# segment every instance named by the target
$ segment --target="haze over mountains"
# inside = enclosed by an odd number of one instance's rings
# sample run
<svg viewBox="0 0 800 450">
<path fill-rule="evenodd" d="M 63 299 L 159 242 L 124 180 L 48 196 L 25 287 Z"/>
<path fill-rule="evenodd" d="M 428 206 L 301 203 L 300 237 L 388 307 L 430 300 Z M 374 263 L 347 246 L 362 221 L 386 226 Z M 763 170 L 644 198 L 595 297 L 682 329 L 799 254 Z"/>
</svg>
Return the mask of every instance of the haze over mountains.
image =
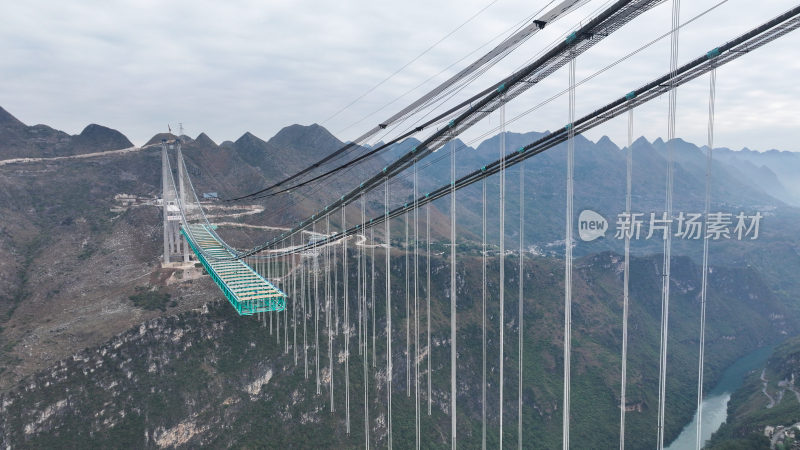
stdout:
<svg viewBox="0 0 800 450">
<path fill-rule="evenodd" d="M 75 137 L 43 125 L 26 126 L 0 107 L 0 371 L 0 442 L 47 446 L 60 442 L 80 442 L 90 436 L 105 444 L 149 446 L 252 445 L 267 431 L 286 447 L 301 435 L 315 446 L 341 446 L 355 443 L 341 433 L 341 417 L 324 415 L 324 403 L 265 329 L 232 313 L 209 278 L 160 268 L 161 212 L 154 201 L 161 193 L 160 140 L 171 135 L 157 134 L 141 148 L 80 159 L 73 158 L 2 164 L 5 159 L 73 156 L 134 147 L 120 132 L 92 124 Z M 709 381 L 742 352 L 799 332 L 800 314 L 800 249 L 796 237 L 800 188 L 795 180 L 800 158 L 791 152 L 714 149 L 713 209 L 726 212 L 765 212 L 760 240 L 712 243 L 714 305 L 711 311 Z M 538 434 L 559 436 L 559 334 L 564 216 L 565 150 L 563 144 L 525 162 L 525 244 L 531 250 L 526 291 L 526 338 L 537 344 L 526 347 L 531 389 L 525 395 L 539 416 L 526 418 Z M 575 312 L 577 385 L 587 414 L 613 418 L 618 366 L 620 242 L 608 234 L 605 239 L 579 244 Z M 291 125 L 266 141 L 250 133 L 218 144 L 205 134 L 183 138 L 187 166 L 197 193 L 218 192 L 223 199 L 248 193 L 293 173 L 344 144 L 321 126 Z M 317 187 L 241 204 L 208 203 L 210 220 L 254 226 L 290 224 L 314 212 L 415 144 L 413 138 Z M 657 338 L 660 239 L 635 243 L 635 318 L 638 347 L 632 365 L 631 428 L 646 427 L 654 411 L 652 356 Z M 596 142 L 576 137 L 576 208 L 597 210 L 611 221 L 624 210 L 625 152 L 606 137 Z M 480 235 L 480 183 L 458 192 L 459 243 L 465 244 L 459 290 L 465 362 L 477 366 L 476 353 L 478 287 L 466 271 L 479 270 L 474 247 Z M 687 363 L 673 381 L 692 387 L 694 336 L 699 277 L 696 242 L 676 242 L 674 283 L 675 301 L 679 306 L 674 357 Z M 639 138 L 634 144 L 634 211 L 648 212 L 663 209 L 666 143 Z M 439 274 L 434 283 L 435 410 L 430 433 L 448 424 L 443 407 L 447 399 L 447 278 L 443 275 L 447 262 L 433 255 Z M 693 144 L 676 139 L 675 209 L 701 213 L 705 178 L 705 153 Z M 499 157 L 499 135 L 459 150 L 457 171 L 461 175 Z M 446 151 L 433 156 L 420 167 L 421 193 L 448 183 L 449 165 Z M 507 181 L 508 248 L 519 238 L 519 168 L 510 168 Z M 691 415 L 692 392 L 671 385 L 670 434 L 674 435 Z M 222 226 L 219 233 L 236 246 L 265 240 L 269 231 L 244 226 Z M 431 227 L 436 245 L 448 242 L 448 199 L 433 204 Z M 611 420 L 576 427 L 576 435 L 611 442 L 617 429 Z M 162 310 L 142 308 L 129 299 L 141 289 L 172 295 Z M 478 379 L 465 377 L 466 426 L 475 429 Z M 398 245 L 392 264 L 396 295 L 404 295 L 402 245 Z M 400 179 L 392 185 L 392 202 L 399 204 L 411 194 L 410 179 Z M 508 149 L 530 143 L 542 133 L 507 133 Z M 489 203 L 490 246 L 497 246 L 497 201 Z M 373 215 L 382 211 L 383 192 L 366 205 Z M 498 198 L 496 176 L 486 183 L 490 200 Z M 409 419 L 410 404 L 401 403 L 396 417 Z M 518 280 L 508 275 L 506 292 L 516 292 Z M 378 422 L 373 429 L 377 440 L 386 437 Z M 395 226 L 395 243 L 402 243 L 402 226 Z M 514 274 L 514 255 L 510 255 L 506 272 Z M 398 426 L 398 436 L 411 436 L 408 427 Z M 398 327 L 406 311 L 397 305 Z M 383 383 L 371 398 L 382 398 Z M 230 428 L 243 430 L 241 435 L 230 436 Z M 327 429 L 326 439 L 311 437 Z M 376 403 L 373 418 L 382 414 Z"/>
<path fill-rule="evenodd" d="M 0 106 L 0 159 L 31 157 L 65 156 L 97 151 L 121 149 L 135 146 L 121 132 L 96 124 L 90 124 L 80 134 L 71 136 L 46 125 L 27 126 Z M 715 178 L 735 178 L 748 187 L 756 189 L 786 203 L 800 206 L 800 180 L 795 176 L 800 168 L 800 153 L 776 150 L 761 152 L 748 149 L 736 150 L 724 148 L 714 148 L 715 164 L 722 167 L 720 174 L 715 174 Z M 235 141 L 225 141 L 218 145 L 226 148 L 239 147 L 242 159 L 267 171 L 267 175 L 277 175 L 283 165 L 295 165 L 298 159 L 304 161 L 309 151 L 318 157 L 344 145 L 320 125 L 314 124 L 307 127 L 299 125 L 288 126 L 266 142 L 248 131 Z M 699 154 L 705 149 L 677 138 L 675 147 L 676 161 L 696 179 L 703 179 L 706 161 Z M 476 148 L 467 147 L 460 140 L 456 140 L 460 153 L 459 163 L 464 171 L 471 169 L 481 160 L 496 159 L 499 138 L 495 136 L 483 142 Z M 578 135 L 578 147 L 583 146 L 596 157 L 589 160 L 594 165 L 602 158 L 612 158 L 606 162 L 607 167 L 619 167 L 619 159 L 625 156 L 609 150 L 620 150 L 619 146 L 604 136 L 595 144 Z M 660 138 L 651 143 L 642 137 L 634 141 L 635 161 L 644 167 L 664 164 L 650 159 L 649 153 L 657 153 L 663 158 L 667 146 Z M 543 134 L 538 132 L 520 133 L 508 132 L 507 143 L 509 149 L 531 142 Z M 219 146 L 205 133 L 200 133 L 195 140 L 183 135 L 184 141 L 197 147 L 214 148 Z M 412 138 L 385 151 L 388 160 L 420 142 Z M 272 165 L 263 155 L 275 153 L 279 149 L 294 150 L 287 161 L 276 161 Z M 172 135 L 158 132 L 143 147 L 160 144 L 161 139 Z M 642 177 L 657 184 L 658 177 L 645 172 Z M 552 152 L 546 152 L 551 162 L 560 158 Z M 618 170 L 612 177 L 618 177 Z"/>
<path fill-rule="evenodd" d="M 97 277 L 90 273 L 94 263 L 103 264 L 101 254 L 107 244 L 119 249 L 119 260 L 133 258 L 154 268 L 157 264 L 159 223 L 156 208 L 121 207 L 117 195 L 125 194 L 153 200 L 161 195 L 159 144 L 166 134 L 157 134 L 139 151 L 79 160 L 65 160 L 24 165 L 7 165 L 0 175 L 0 210 L 4 218 L 0 240 L 0 309 L 12 322 L 25 311 L 25 321 L 47 321 L 38 308 L 60 302 L 74 303 L 75 271 L 87 276 L 87 291 L 120 309 L 111 316 L 125 317 L 119 328 L 113 326 L 99 336 L 93 324 L 86 324 L 90 340 L 68 344 L 72 339 L 58 326 L 49 339 L 63 342 L 67 351 L 109 337 L 134 323 L 126 317 L 131 312 L 127 300 L 135 281 L 107 280 L 124 286 L 115 300 L 105 298 L 106 290 L 97 287 Z M 202 132 L 195 140 L 185 136 L 184 153 L 196 192 L 218 192 L 223 199 L 245 194 L 293 173 L 344 144 L 322 127 L 291 125 L 266 141 L 250 133 L 218 145 Z M 714 207 L 726 212 L 780 209 L 790 215 L 764 224 L 764 234 L 771 239 L 754 249 L 768 253 L 777 251 L 800 266 L 800 257 L 781 244 L 791 237 L 792 208 L 786 209 L 785 204 L 800 204 L 791 168 L 800 169 L 800 154 L 774 151 L 763 153 L 716 149 L 712 191 Z M 562 145 L 526 161 L 525 246 L 546 254 L 558 255 L 563 250 L 565 149 Z M 0 107 L 0 160 L 28 157 L 70 156 L 133 147 L 120 132 L 97 125 L 89 125 L 80 135 L 72 136 L 44 125 L 26 126 Z M 625 152 L 606 137 L 594 143 L 580 136 L 576 138 L 576 208 L 597 210 L 611 221 L 624 209 Z M 238 217 L 238 222 L 284 226 L 311 214 L 418 142 L 410 139 L 387 150 L 387 155 L 363 162 L 340 178 L 326 180 L 323 189 L 315 188 L 257 200 L 265 211 Z M 634 144 L 634 211 L 648 212 L 662 209 L 666 144 L 658 138 L 654 143 L 640 137 Z M 675 209 L 701 212 L 705 175 L 705 152 L 692 144 L 676 139 Z M 462 238 L 475 240 L 480 232 L 479 187 L 478 183 L 459 192 L 458 224 Z M 499 157 L 498 135 L 471 149 L 457 141 L 459 175 Z M 420 168 L 421 193 L 448 183 L 447 154 L 439 152 Z M 518 168 L 510 168 L 507 180 L 508 248 L 514 248 L 520 231 L 514 221 L 518 208 Z M 252 229 L 229 229 L 222 232 L 233 244 L 246 246 L 264 238 L 264 232 Z M 578 247 L 579 255 L 608 250 L 621 252 L 621 242 L 609 236 Z M 435 204 L 432 220 L 433 235 L 445 238 L 446 228 L 438 229 L 449 207 L 447 200 Z M 508 148 L 518 148 L 543 135 L 537 132 L 506 134 Z M 395 203 L 411 198 L 410 180 L 399 180 L 391 190 Z M 24 336 L 31 335 L 30 324 L 19 328 L 4 327 L 0 335 L 13 334 L 11 354 Z M 733 263 L 753 260 L 754 253 L 720 249 Z M 489 235 L 497 234 L 497 201 L 489 202 Z M 634 244 L 633 249 L 643 254 L 661 251 L 656 240 Z M 56 254 L 65 268 L 51 274 L 36 269 L 47 266 Z M 697 255 L 697 244 L 676 242 L 678 254 Z M 148 242 L 143 248 L 120 247 L 119 232 L 133 243 Z M 487 183 L 489 199 L 498 198 L 496 176 Z M 367 207 L 378 215 L 383 208 L 373 198 Z M 774 281 L 786 286 L 800 283 L 776 276 Z M 16 379 L 28 371 L 13 376 L 7 370 L 0 378 Z M 68 323 L 70 314 L 59 313 L 58 319 Z M 89 317 L 85 311 L 76 308 L 77 317 Z M 44 359 L 42 365 L 58 357 L 58 353 Z"/>
</svg>

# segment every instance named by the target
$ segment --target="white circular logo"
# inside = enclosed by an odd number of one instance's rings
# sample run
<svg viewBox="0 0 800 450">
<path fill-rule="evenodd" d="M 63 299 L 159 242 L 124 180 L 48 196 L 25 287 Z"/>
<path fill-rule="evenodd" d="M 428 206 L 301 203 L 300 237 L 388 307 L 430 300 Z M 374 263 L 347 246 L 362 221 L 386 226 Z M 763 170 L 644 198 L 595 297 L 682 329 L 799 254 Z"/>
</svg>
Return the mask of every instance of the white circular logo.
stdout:
<svg viewBox="0 0 800 450">
<path fill-rule="evenodd" d="M 600 237 L 604 237 L 605 233 L 608 228 L 608 223 L 605 218 L 598 213 L 591 210 L 583 210 L 580 214 L 578 220 L 578 228 L 580 239 L 587 242 L 592 241 Z"/>
</svg>

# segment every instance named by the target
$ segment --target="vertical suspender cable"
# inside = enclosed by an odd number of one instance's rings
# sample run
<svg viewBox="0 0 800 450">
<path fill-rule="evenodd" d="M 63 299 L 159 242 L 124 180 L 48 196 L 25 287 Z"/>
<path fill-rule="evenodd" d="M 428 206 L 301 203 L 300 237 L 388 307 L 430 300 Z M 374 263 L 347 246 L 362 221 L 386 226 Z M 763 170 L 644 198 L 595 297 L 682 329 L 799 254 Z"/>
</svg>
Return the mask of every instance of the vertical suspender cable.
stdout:
<svg viewBox="0 0 800 450">
<path fill-rule="evenodd" d="M 499 448 L 502 450 L 503 444 L 503 434 L 504 362 L 504 332 L 505 324 L 504 320 L 505 284 L 505 156 L 506 150 L 505 121 L 505 101 L 503 100 L 500 107 L 500 120 L 501 124 L 500 133 L 500 211 L 499 248 L 500 252 L 499 257 Z"/>
<path fill-rule="evenodd" d="M 420 355 L 419 344 L 419 319 L 418 296 L 418 246 L 419 238 L 418 229 L 419 225 L 418 220 L 418 170 L 416 158 L 413 167 L 413 196 L 414 200 L 413 217 L 414 234 L 413 243 L 413 272 L 414 294 L 414 344 L 415 354 L 414 358 L 415 402 L 416 449 L 419 450 L 421 446 L 420 413 L 419 378 L 419 359 Z"/>
<path fill-rule="evenodd" d="M 563 415 L 563 449 L 568 450 L 570 442 L 570 395 L 571 373 L 571 314 L 572 292 L 572 258 L 573 236 L 573 202 L 574 152 L 574 128 L 573 124 L 575 115 L 575 56 L 571 55 L 569 66 L 569 113 L 567 163 L 566 224 L 565 253 L 565 295 L 564 362 L 563 401 L 562 411 Z"/>
<path fill-rule="evenodd" d="M 280 349 L 281 338 L 280 340 L 280 311 L 276 311 L 276 343 Z M 276 257 L 274 258 L 275 262 L 275 272 L 274 270 L 275 278 L 275 284 L 278 285 L 279 281 L 278 273 L 279 269 L 280 260 Z"/>
<path fill-rule="evenodd" d="M 658 429 L 657 448 L 661 450 L 664 446 L 664 429 L 667 355 L 669 312 L 671 255 L 672 234 L 670 225 L 664 236 L 664 253 L 662 283 L 662 301 L 660 358 L 658 420 Z M 666 219 L 671 222 L 673 214 L 673 171 L 676 103 L 677 92 L 673 81 L 677 69 L 680 5 L 680 0 L 673 0 L 671 48 L 670 62 L 671 86 L 669 94 L 667 151 L 668 157 L 666 192 Z"/>
<path fill-rule="evenodd" d="M 404 216 L 405 228 L 405 252 L 404 259 L 405 263 L 404 268 L 405 270 L 406 314 L 406 376 L 407 386 L 406 391 L 407 395 L 410 399 L 411 391 L 411 387 L 410 383 L 411 379 L 410 350 L 410 284 L 409 245 L 409 215 L 407 211 Z"/>
<path fill-rule="evenodd" d="M 367 299 L 368 295 L 367 284 L 367 252 L 366 247 L 367 243 L 366 226 L 366 199 L 365 194 L 362 193 L 361 197 L 362 215 L 361 229 L 362 235 L 362 245 L 360 246 L 360 250 L 362 262 L 362 294 L 363 330 L 363 340 L 362 344 L 364 348 L 363 351 L 365 360 L 368 364 L 369 359 L 367 353 L 369 349 L 368 340 L 368 332 L 369 328 L 368 323 L 368 303 Z"/>
<path fill-rule="evenodd" d="M 261 261 L 261 269 L 263 272 L 263 277 L 269 280 L 269 266 L 267 266 L 267 260 L 265 259 Z M 262 316 L 264 320 L 263 323 L 264 328 L 266 328 L 267 324 L 267 316 L 269 316 L 269 311 L 265 311 L 263 316 Z M 270 336 L 272 333 L 272 325 L 270 322 Z"/>
<path fill-rule="evenodd" d="M 267 272 L 266 261 L 268 260 L 266 259 L 267 253 L 260 255 L 260 258 L 255 261 L 257 270 L 261 276 L 269 280 L 269 276 Z M 262 328 L 266 328 L 266 322 L 267 312 L 265 311 L 260 314 L 260 319 L 262 323 Z"/>
<path fill-rule="evenodd" d="M 297 299 L 299 298 L 296 287 L 297 272 L 299 268 L 299 264 L 295 262 L 295 256 L 292 254 L 292 286 L 291 284 L 292 292 L 292 313 L 293 341 L 294 361 L 296 366 L 298 361 L 297 340 Z M 294 247 L 294 235 L 292 235 L 290 242 L 291 247 Z"/>
<path fill-rule="evenodd" d="M 387 438 L 388 448 L 392 449 L 392 347 L 391 314 L 392 316 L 391 303 L 391 261 L 390 263 L 391 244 L 389 210 L 389 181 L 388 177 L 384 179 L 385 193 L 384 205 L 385 211 L 385 229 L 386 251 L 385 263 L 386 277 L 386 321 L 387 343 L 387 431 Z"/>
<path fill-rule="evenodd" d="M 252 268 L 257 272 L 258 260 L 261 257 L 253 255 L 249 260 L 249 262 L 245 262 L 246 264 Z M 257 307 L 258 305 L 258 301 L 256 300 L 247 300 L 247 304 L 248 303 L 253 307 Z M 256 322 L 258 322 L 258 318 L 256 316 Z M 180 240 L 179 243 L 180 245 Z"/>
<path fill-rule="evenodd" d="M 313 284 L 314 310 L 313 315 L 315 339 L 315 366 L 316 392 L 319 396 L 321 392 L 321 385 L 319 365 L 319 341 L 318 322 L 319 306 L 318 285 L 319 271 L 318 258 L 319 246 L 317 245 L 318 237 L 316 230 L 316 222 L 312 224 L 314 244 L 313 247 L 313 264 L 314 280 Z"/>
<path fill-rule="evenodd" d="M 256 259 L 256 263 L 254 268 L 259 275 L 264 276 L 263 272 L 262 272 L 260 263 Z M 263 311 L 262 313 L 261 311 L 257 313 L 257 321 L 262 321 Z"/>
<path fill-rule="evenodd" d="M 326 303 L 326 323 L 328 338 L 329 374 L 329 385 L 330 407 L 331 412 L 335 412 L 334 397 L 334 374 L 333 345 L 331 300 L 331 254 L 331 244 L 325 245 L 325 277 L 326 285 L 325 289 Z M 330 214 L 326 214 L 326 235 L 330 237 Z"/>
<path fill-rule="evenodd" d="M 256 259 L 255 269 L 256 271 L 259 275 L 264 276 L 260 263 Z M 261 321 L 262 320 L 263 312 L 258 312 L 257 315 L 257 321 Z"/>
<path fill-rule="evenodd" d="M 366 196 L 362 193 L 362 225 L 361 230 L 363 239 L 361 248 L 362 256 L 362 294 L 363 328 L 363 339 L 364 353 L 366 361 L 369 362 L 369 358 L 367 354 L 369 350 L 368 338 L 369 324 L 368 284 L 367 277 L 367 248 L 366 219 Z"/>
<path fill-rule="evenodd" d="M 362 244 L 359 250 L 359 257 L 361 261 L 360 267 L 363 268 L 363 274 L 360 273 L 362 281 L 362 297 L 361 299 L 363 315 L 359 314 L 360 322 L 363 316 L 363 349 L 362 352 L 363 372 L 364 394 L 364 417 L 365 449 L 370 449 L 369 410 L 369 383 L 368 372 L 367 317 L 366 288 L 366 252 L 365 248 L 366 242 L 366 233 L 365 229 L 366 221 L 366 211 L 365 213 L 366 203 L 365 196 L 362 192 L 361 197 L 361 226 L 360 228 L 363 238 Z"/>
<path fill-rule="evenodd" d="M 279 284 L 278 273 L 279 266 L 278 265 L 279 261 L 276 256 L 271 259 L 273 263 L 273 280 L 270 280 L 277 288 Z M 276 344 L 280 345 L 280 311 L 275 311 L 275 319 L 276 323 L 275 327 L 276 331 L 275 333 L 276 339 Z"/>
<path fill-rule="evenodd" d="M 276 278 L 274 276 L 272 260 L 269 253 L 265 253 L 263 262 L 266 272 L 266 279 L 270 281 L 271 283 L 275 283 L 274 279 Z M 274 335 L 274 327 L 273 320 L 274 312 L 269 310 L 270 324 L 270 335 Z"/>
<path fill-rule="evenodd" d="M 260 316 L 262 323 L 262 328 L 266 328 L 266 312 L 261 312 Z M 262 261 L 260 265 L 261 266 L 260 268 L 262 276 L 265 276 L 265 272 L 264 261 Z"/>
<path fill-rule="evenodd" d="M 357 275 L 356 279 L 357 283 L 357 318 L 358 326 L 357 328 L 358 354 L 362 356 L 362 298 L 363 294 L 362 289 L 362 280 L 361 276 L 362 268 L 362 254 L 361 249 L 358 244 L 358 235 L 355 235 L 356 239 L 354 243 L 357 259 Z M 363 199 L 363 192 L 362 194 L 362 201 Z M 363 228 L 361 230 L 363 234 Z M 363 224 L 363 219 L 361 223 Z"/>
<path fill-rule="evenodd" d="M 334 280 L 333 285 L 334 316 L 333 331 L 334 335 L 338 335 L 339 325 L 339 315 L 338 300 L 339 296 L 338 269 L 337 250 L 335 246 L 333 252 L 332 250 L 333 262 L 334 271 L 333 269 Z"/>
<path fill-rule="evenodd" d="M 251 267 L 257 272 L 258 272 L 258 260 L 253 257 L 252 258 L 254 259 L 246 258 L 245 258 L 241 261 L 244 262 L 246 266 L 247 265 Z M 256 321 L 258 321 L 258 317 L 256 317 Z M 248 303 L 250 302 L 249 300 Z"/>
<path fill-rule="evenodd" d="M 283 313 L 284 319 L 284 339 L 285 343 L 284 350 L 284 354 L 288 354 L 289 350 L 289 338 L 288 315 L 288 306 L 289 305 L 285 304 Z M 290 261 L 291 256 L 285 257 L 283 262 L 284 266 L 284 275 L 283 277 L 284 283 L 281 284 L 288 290 L 289 284 L 287 277 L 290 277 L 290 271 L 292 270 L 292 266 L 289 261 Z"/>
<path fill-rule="evenodd" d="M 267 255 L 264 255 L 264 258 L 262 258 L 260 263 L 255 263 L 261 266 L 261 276 L 265 278 L 269 281 L 271 281 L 267 272 Z M 261 327 L 266 329 L 267 325 L 267 312 L 265 311 L 261 313 Z"/>
<path fill-rule="evenodd" d="M 487 247 L 486 243 L 487 225 L 487 209 L 486 194 L 487 190 L 486 181 L 486 177 L 482 181 L 482 244 L 481 248 L 482 258 L 482 317 L 481 321 L 482 325 L 482 376 L 481 405 L 482 427 L 482 450 L 486 450 L 486 373 L 487 369 L 486 352 L 486 334 L 487 296 Z"/>
<path fill-rule="evenodd" d="M 706 230 L 704 228 L 703 246 L 701 301 L 700 345 L 699 350 L 698 379 L 696 445 L 698 450 L 703 446 L 701 422 L 702 422 L 702 406 L 703 392 L 706 318 L 707 290 L 709 239 Z M 710 197 L 714 131 L 715 97 L 716 69 L 712 69 L 710 73 L 709 92 L 708 144 L 706 167 L 706 179 L 704 213 L 704 227 L 707 226 L 708 218 L 710 211 Z"/>
<path fill-rule="evenodd" d="M 338 335 L 339 312 L 338 311 L 338 296 L 339 292 L 338 283 L 338 262 L 337 258 L 338 250 L 335 244 L 332 250 L 333 268 L 333 275 L 334 279 L 333 286 L 333 312 L 334 318 L 332 326 L 333 326 L 333 333 L 334 337 Z"/>
<path fill-rule="evenodd" d="M 305 262 L 302 261 L 301 269 L 301 288 L 302 296 L 303 332 L 304 366 L 304 374 L 306 381 L 308 378 L 308 356 L 307 333 L 307 304 L 306 273 Z"/>
<path fill-rule="evenodd" d="M 266 277 L 270 282 L 274 284 L 275 282 L 274 272 L 273 261 L 269 254 L 266 253 L 264 263 L 266 267 L 267 274 Z M 270 323 L 270 334 L 271 336 L 275 334 L 274 323 L 273 325 L 274 317 L 274 311 L 269 311 Z"/>
<path fill-rule="evenodd" d="M 456 382 L 457 370 L 457 293 L 456 270 L 456 254 L 457 250 L 456 237 L 456 196 L 455 181 L 456 177 L 455 164 L 455 137 L 451 141 L 450 152 L 451 174 L 451 242 L 450 300 L 451 338 L 451 424 L 452 450 L 457 449 L 457 386 Z"/>
<path fill-rule="evenodd" d="M 343 261 L 343 273 L 344 309 L 344 321 L 343 325 L 345 344 L 345 413 L 346 433 L 350 435 L 350 406 L 349 383 L 349 349 L 350 333 L 349 310 L 349 268 L 347 251 L 348 247 L 347 242 L 347 236 L 343 236 L 343 245 L 342 249 Z M 341 210 L 342 212 L 342 227 L 343 231 L 347 229 L 346 214 L 346 205 L 343 205 Z"/>
<path fill-rule="evenodd" d="M 623 308 L 621 374 L 620 407 L 620 450 L 624 450 L 625 442 L 626 387 L 627 373 L 628 329 L 629 293 L 630 241 L 631 236 L 629 232 L 625 232 L 624 257 L 623 286 Z M 629 221 L 631 218 L 632 173 L 633 117 L 633 108 L 628 113 L 628 134 L 626 162 L 626 214 Z"/>
<path fill-rule="evenodd" d="M 272 259 L 268 253 L 266 256 L 265 263 L 267 264 L 267 268 L 268 274 L 267 278 L 274 286 L 276 283 L 276 279 L 274 262 L 273 257 Z M 271 331 L 270 335 L 277 334 L 277 327 L 275 327 L 274 333 L 272 327 L 273 329 L 272 322 L 273 318 L 277 313 L 274 311 L 270 311 L 271 327 Z"/>
<path fill-rule="evenodd" d="M 376 354 L 376 315 L 375 292 L 375 250 L 374 229 L 372 226 L 370 229 L 371 255 L 371 290 L 372 318 L 372 358 L 373 368 L 375 368 L 377 363 Z"/>
<path fill-rule="evenodd" d="M 248 258 L 242 260 L 245 264 L 250 267 L 258 273 L 258 262 L 262 255 L 255 255 Z M 245 303 L 247 303 L 249 307 L 257 307 L 257 300 L 246 300 Z M 180 241 L 177 243 L 180 244 Z"/>
<path fill-rule="evenodd" d="M 271 261 L 269 259 L 265 259 L 263 263 L 265 266 L 267 279 L 272 280 L 271 265 Z M 269 311 L 268 313 L 269 317 L 269 329 L 270 335 L 273 335 L 273 311 Z"/>
<path fill-rule="evenodd" d="M 432 395 L 431 376 L 432 372 L 431 367 L 432 350 L 431 345 L 431 280 L 430 235 L 430 203 L 426 203 L 426 260 L 427 275 L 426 286 L 427 306 L 426 310 L 427 314 L 427 319 L 426 323 L 427 329 L 427 387 L 428 411 L 429 417 L 432 412 Z"/>
<path fill-rule="evenodd" d="M 273 264 L 272 274 L 274 279 L 270 280 L 276 288 L 281 289 L 280 284 L 280 261 L 279 257 L 273 255 L 269 260 L 271 260 Z M 277 345 L 278 343 L 278 348 L 280 348 L 280 311 L 275 311 L 276 340 Z"/>
<path fill-rule="evenodd" d="M 518 339 L 518 362 L 519 366 L 518 381 L 518 448 L 522 450 L 522 413 L 523 404 L 522 400 L 523 388 L 523 363 L 524 319 L 524 198 L 524 177 L 525 173 L 524 168 L 525 164 L 524 161 L 518 165 L 520 171 L 519 178 L 519 196 L 519 217 L 520 221 L 519 230 L 519 285 L 518 318 L 519 322 Z"/>
</svg>

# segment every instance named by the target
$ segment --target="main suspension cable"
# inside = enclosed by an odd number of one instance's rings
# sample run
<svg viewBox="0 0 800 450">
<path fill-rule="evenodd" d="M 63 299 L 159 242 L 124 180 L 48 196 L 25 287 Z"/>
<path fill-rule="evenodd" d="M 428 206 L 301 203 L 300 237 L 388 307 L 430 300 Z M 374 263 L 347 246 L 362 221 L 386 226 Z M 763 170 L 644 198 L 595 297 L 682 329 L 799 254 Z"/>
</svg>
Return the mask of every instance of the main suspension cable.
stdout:
<svg viewBox="0 0 800 450">
<path fill-rule="evenodd" d="M 796 7 L 681 66 L 678 79 L 668 83 L 672 77 L 668 74 L 655 79 L 583 117 L 575 122 L 575 134 L 581 134 L 639 105 L 643 104 L 668 92 L 671 86 L 680 85 L 692 80 L 709 71 L 713 63 L 714 67 L 721 66 L 755 50 L 795 30 L 800 27 L 800 7 Z M 567 141 L 568 127 L 564 126 L 508 154 L 507 158 L 511 166 Z M 458 188 L 467 186 L 484 178 L 500 172 L 500 161 L 498 160 L 459 178 L 456 183 Z M 451 187 L 449 183 L 419 197 L 418 205 L 427 204 L 448 194 Z M 388 218 L 394 218 L 405 213 L 409 206 L 402 206 L 369 221 L 370 226 L 377 226 Z M 293 253 L 307 250 L 310 246 L 306 245 L 283 251 Z M 350 235 L 359 230 L 349 229 L 344 233 Z"/>
<path fill-rule="evenodd" d="M 585 78 L 575 85 L 580 86 L 621 63 L 667 37 L 671 36 L 671 31 L 661 35 Z M 568 93 L 568 89 L 564 89 L 534 106 L 507 121 L 507 123 L 512 123 L 524 117 L 550 103 L 562 95 Z M 690 24 L 726 3 L 729 0 L 720 0 L 719 2 L 696 15 L 679 26 L 682 28 Z M 274 210 L 272 215 L 279 216 L 294 207 L 298 200 L 292 199 L 285 203 L 283 207 Z M 318 184 L 307 196 L 314 197 L 329 186 L 329 182 Z M 495 127 L 471 140 L 469 144 L 478 142 L 492 133 L 497 131 L 500 127 Z M 319 176 L 307 182 L 317 181 L 334 174 L 338 168 Z M 448 156 L 445 154 L 428 162 L 421 168 L 425 168 Z M 398 182 L 398 178 L 408 179 L 408 174 L 404 177 L 400 176 L 391 179 L 393 183 Z M 290 192 L 301 185 L 297 185 L 279 192 Z M 467 144 L 459 146 L 457 152 L 467 148 Z M 350 167 L 342 176 L 346 176 L 354 169 Z M 265 196 L 257 196 L 253 199 L 263 198 Z M 383 144 L 387 146 L 395 140 L 389 143 Z"/>
<path fill-rule="evenodd" d="M 555 21 L 584 4 L 588 0 L 564 0 L 558 5 L 528 25 L 504 40 L 489 52 L 420 98 L 360 137 L 311 165 L 293 175 L 256 192 L 228 200 L 235 201 L 254 196 L 275 188 L 314 170 L 373 135 L 390 124 L 406 116 L 413 111 L 443 94 L 449 87 L 478 70 L 492 64 L 501 59 L 520 45 L 528 38 L 546 25 Z M 474 101 L 492 91 L 495 87 L 491 87 L 462 103 L 457 109 Z"/>
<path fill-rule="evenodd" d="M 442 42 L 454 34 L 499 0 L 493 0 L 454 29 L 441 38 L 422 52 L 409 61 L 401 67 L 349 103 L 324 120 L 323 119 L 323 124 L 329 121 L 343 112 L 398 74 L 425 55 L 436 47 Z"/>
</svg>

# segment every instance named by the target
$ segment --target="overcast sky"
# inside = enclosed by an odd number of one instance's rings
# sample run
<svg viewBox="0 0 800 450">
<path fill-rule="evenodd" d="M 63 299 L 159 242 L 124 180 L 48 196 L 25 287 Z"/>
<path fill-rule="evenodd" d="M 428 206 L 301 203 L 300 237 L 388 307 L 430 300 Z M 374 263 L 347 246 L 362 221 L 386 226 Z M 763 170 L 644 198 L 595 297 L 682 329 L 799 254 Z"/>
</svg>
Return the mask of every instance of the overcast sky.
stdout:
<svg viewBox="0 0 800 450">
<path fill-rule="evenodd" d="M 267 140 L 285 125 L 320 123 L 342 140 L 353 139 L 423 93 L 420 88 L 374 115 L 370 114 L 431 77 L 423 87 L 430 88 L 489 48 L 487 44 L 546 5 L 550 0 L 424 0 L 393 2 L 371 0 L 325 1 L 179 1 L 115 0 L 71 2 L 32 0 L 23 2 L 3 1 L 0 8 L 0 105 L 28 124 L 44 123 L 73 134 L 92 122 L 118 129 L 139 146 L 156 133 L 181 122 L 192 137 L 203 131 L 216 141 L 235 140 L 247 130 Z M 795 32 L 718 70 L 716 144 L 735 148 L 800 150 L 800 83 L 799 32 Z M 789 0 L 730 0 L 681 31 L 680 61 L 687 61 L 785 11 L 797 3 Z M 577 114 L 582 115 L 667 71 L 669 41 L 665 39 L 577 90 Z M 576 64 L 579 81 L 668 30 L 671 10 L 669 0 L 581 56 Z M 563 33 L 605 4 L 605 0 L 596 0 L 540 33 L 464 91 L 464 95 L 490 85 L 563 37 Z M 677 135 L 701 144 L 706 142 L 708 77 L 703 77 L 680 89 Z M 507 126 L 511 131 L 552 130 L 567 122 L 567 99 L 564 95 Z M 512 118 L 567 86 L 567 71 L 561 70 L 508 105 L 507 117 Z M 653 138 L 666 135 L 666 98 L 657 100 L 637 111 L 635 134 Z M 485 10 L 415 62 L 335 118 L 329 117 L 424 51 L 486 6 Z M 594 140 L 605 134 L 624 145 L 626 120 L 620 117 L 588 134 Z M 684 0 L 681 15 L 684 22 L 720 1 Z M 477 142 L 499 124 L 494 115 L 463 138 Z"/>
</svg>

